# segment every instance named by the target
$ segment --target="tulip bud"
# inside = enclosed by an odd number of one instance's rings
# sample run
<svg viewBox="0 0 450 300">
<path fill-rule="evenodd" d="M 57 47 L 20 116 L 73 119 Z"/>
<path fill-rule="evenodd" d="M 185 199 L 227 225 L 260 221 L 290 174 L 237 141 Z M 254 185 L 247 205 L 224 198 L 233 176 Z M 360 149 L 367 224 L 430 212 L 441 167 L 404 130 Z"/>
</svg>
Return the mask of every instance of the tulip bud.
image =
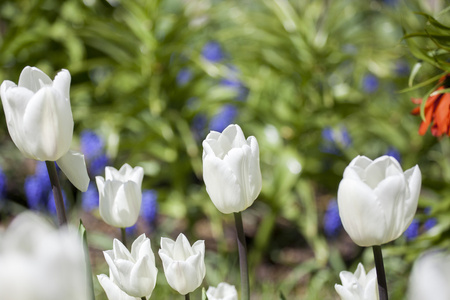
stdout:
<svg viewBox="0 0 450 300">
<path fill-rule="evenodd" d="M 198 241 L 193 244 L 192 247 L 186 237 L 181 232 L 175 241 L 168 238 L 161 237 L 161 248 L 159 251 L 159 255 L 162 261 L 166 278 L 170 286 L 182 295 L 185 295 L 192 292 L 200 286 L 205 276 L 206 270 L 204 261 L 205 245 L 203 240 Z"/>
<path fill-rule="evenodd" d="M 221 133 L 212 130 L 203 142 L 203 176 L 207 192 L 218 210 L 226 214 L 236 212 L 240 212 L 251 206 L 261 191 L 262 184 L 262 180 L 259 162 L 259 148 L 258 143 L 255 137 L 251 136 L 246 139 L 241 129 L 238 125 L 230 125 Z"/>
<path fill-rule="evenodd" d="M 112 167 L 105 167 L 105 178 L 97 175 L 96 181 L 99 192 L 99 208 L 100 214 L 104 221 L 109 225 L 121 228 L 130 227 L 135 224 L 138 218 L 142 199 L 141 188 L 143 177 L 143 167 L 137 167 L 133 168 L 129 165 L 125 164 L 118 170 Z"/>
<path fill-rule="evenodd" d="M 430 299 L 437 300 L 446 300 L 450 299 L 450 288 L 449 284 L 450 280 L 450 254 L 445 252 L 434 250 L 421 255 L 415 262 L 409 279 L 408 298 L 410 300 L 426 300 Z"/>
<path fill-rule="evenodd" d="M 9 133 L 14 143 L 25 157 L 42 161 L 56 161 L 69 180 L 81 191 L 86 191 L 89 183 L 89 179 L 83 155 L 69 150 L 72 140 L 74 123 L 70 103 L 70 97 L 69 93 L 71 77 L 69 71 L 63 70 L 58 73 L 53 81 L 38 68 L 26 66 L 21 73 L 18 85 L 5 79 L 0 88 L 0 93 Z"/>
<path fill-rule="evenodd" d="M 340 272 L 340 278 L 343 285 L 336 284 L 335 287 L 336 292 L 337 292 L 342 300 L 378 300 L 378 291 L 376 269 L 374 268 L 367 273 L 367 276 L 363 266 L 360 262 L 354 274 L 350 272 L 344 271 Z"/>
<path fill-rule="evenodd" d="M 390 156 L 383 156 L 373 161 L 364 156 L 357 156 L 346 168 L 338 190 L 338 199 L 339 213 L 345 230 L 356 244 L 367 247 L 387 243 L 399 237 L 408 227 L 412 221 L 417 208 L 421 184 L 421 173 L 418 165 L 404 172 L 396 159 Z"/>
<path fill-rule="evenodd" d="M 209 287 L 206 293 L 208 300 L 238 300 L 238 295 L 235 286 L 229 284 L 224 282 L 221 282 L 217 287 L 217 288 L 213 287 Z"/>
<path fill-rule="evenodd" d="M 106 279 L 104 274 L 98 278 L 101 283 L 107 294 L 117 294 L 117 289 L 114 293 L 114 284 L 129 296 L 141 298 L 142 297 L 150 297 L 156 284 L 157 273 L 157 269 L 155 265 L 155 258 L 151 248 L 150 240 L 142 233 L 133 243 L 131 249 L 131 253 L 127 249 L 118 239 L 114 240 L 113 250 L 104 251 L 104 255 L 110 269 L 110 281 L 113 277 L 113 282 L 110 282 Z"/>
</svg>

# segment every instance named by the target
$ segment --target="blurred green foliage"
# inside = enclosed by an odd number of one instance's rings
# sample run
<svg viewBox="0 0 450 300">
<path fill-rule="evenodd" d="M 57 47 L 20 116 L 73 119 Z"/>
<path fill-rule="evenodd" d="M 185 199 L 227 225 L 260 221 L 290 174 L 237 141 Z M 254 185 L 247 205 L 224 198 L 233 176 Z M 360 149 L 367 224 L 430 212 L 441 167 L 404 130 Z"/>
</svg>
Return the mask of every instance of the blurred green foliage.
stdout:
<svg viewBox="0 0 450 300">
<path fill-rule="evenodd" d="M 256 299 L 274 299 L 282 293 L 288 299 L 335 299 L 334 284 L 339 282 L 339 272 L 346 269 L 353 272 L 358 262 L 363 261 L 367 270 L 373 264 L 369 254 L 352 243 L 344 232 L 334 238 L 325 238 L 322 219 L 328 202 L 335 196 L 344 168 L 358 154 L 376 158 L 394 149 L 399 152 L 404 169 L 419 163 L 423 176 L 423 191 L 417 218 L 422 222 L 436 216 L 439 225 L 412 242 L 401 238 L 385 250 L 388 280 L 394 299 L 402 299 L 406 286 L 405 272 L 409 271 L 411 261 L 422 251 L 433 245 L 448 245 L 450 197 L 450 145 L 448 139 L 437 140 L 429 134 L 423 137 L 417 134 L 420 119 L 408 114 L 414 106 L 409 98 L 423 96 L 425 87 L 398 93 L 407 87 L 411 67 L 420 59 L 430 64 L 415 74 L 415 82 L 422 82 L 437 75 L 436 65 L 448 71 L 447 56 L 430 55 L 441 50 L 409 50 L 414 33 L 402 39 L 404 32 L 421 32 L 425 26 L 432 26 L 431 41 L 448 50 L 448 24 L 438 27 L 436 19 L 413 14 L 427 9 L 426 1 L 390 1 L 320 0 L 312 1 L 263 0 L 259 1 L 173 0 L 66 0 L 5 0 L 0 5 L 0 80 L 8 79 L 17 82 L 20 72 L 25 65 L 37 66 L 52 77 L 62 67 L 72 73 L 71 99 L 76 135 L 85 129 L 94 130 L 105 138 L 108 152 L 117 168 L 126 162 L 144 167 L 146 175 L 143 187 L 158 190 L 161 219 L 153 237 L 154 251 L 161 235 L 174 236 L 177 230 L 185 230 L 191 241 L 210 234 L 206 283 L 214 286 L 223 280 L 238 285 L 238 267 L 232 229 L 232 217 L 220 214 L 211 203 L 202 182 L 201 142 L 208 132 L 211 121 L 226 104 L 238 107 L 234 122 L 240 124 L 246 134 L 256 136 L 260 145 L 263 189 L 258 201 L 244 214 L 244 223 L 249 239 L 251 280 Z M 21 155 L 11 144 L 2 113 L 0 119 L 1 164 L 11 179 L 7 195 L 16 202 L 24 205 L 22 186 L 26 172 L 16 170 Z M 219 62 L 207 60 L 202 54 L 206 43 L 216 41 L 224 52 Z M 155 293 L 166 299 L 174 295 L 165 281 L 161 269 Z M 94 245 L 109 246 L 94 227 L 89 235 Z M 188 70 L 190 75 L 186 82 L 180 82 L 179 73 Z M 106 265 L 98 264 L 93 273 L 107 272 Z M 105 297 L 96 281 L 97 297 Z M 225 79 L 237 83 L 239 87 L 223 84 Z M 430 215 L 423 214 L 425 207 L 431 207 Z"/>
</svg>

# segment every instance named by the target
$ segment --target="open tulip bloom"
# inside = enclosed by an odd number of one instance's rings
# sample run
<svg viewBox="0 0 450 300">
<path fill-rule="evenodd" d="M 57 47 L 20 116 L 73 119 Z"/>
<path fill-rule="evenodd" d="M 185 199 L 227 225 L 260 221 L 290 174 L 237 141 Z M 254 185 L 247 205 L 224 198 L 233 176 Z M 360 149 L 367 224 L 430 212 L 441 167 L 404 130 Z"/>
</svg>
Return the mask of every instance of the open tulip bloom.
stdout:
<svg viewBox="0 0 450 300">
<path fill-rule="evenodd" d="M 377 277 L 375 267 L 366 274 L 363 264 L 359 263 L 355 273 L 344 271 L 340 272 L 340 278 L 343 285 L 336 284 L 335 287 L 336 292 L 337 292 L 342 300 L 378 300 L 377 287 Z"/>
<path fill-rule="evenodd" d="M 139 298 L 150 298 L 156 284 L 157 272 L 158 271 L 155 265 L 155 258 L 151 246 L 150 240 L 143 233 L 134 241 L 131 248 L 131 252 L 117 239 L 114 240 L 113 250 L 104 251 L 104 255 L 110 269 L 110 278 L 104 274 L 98 276 L 99 281 L 110 300 L 118 299 L 129 300 Z"/>
<path fill-rule="evenodd" d="M 229 284 L 225 282 L 220 282 L 217 287 L 214 287 L 210 286 L 206 292 L 206 293 L 208 300 L 238 300 L 238 294 L 236 289 L 235 286 Z"/>
<path fill-rule="evenodd" d="M 412 221 L 416 212 L 421 185 L 421 173 L 418 165 L 404 172 L 396 159 L 390 156 L 383 156 L 373 161 L 364 156 L 357 156 L 346 168 L 338 190 L 338 199 L 339 213 L 345 230 L 356 244 L 365 247 L 387 243 L 399 237 L 408 227 Z"/>
<path fill-rule="evenodd" d="M 338 191 L 338 205 L 343 227 L 355 243 L 363 247 L 373 246 L 373 250 L 377 275 L 379 294 L 381 300 L 388 300 L 387 288 L 381 249 L 381 244 L 387 243 L 399 237 L 408 227 L 412 221 L 416 212 L 421 185 L 421 173 L 418 165 L 404 172 L 396 159 L 391 156 L 382 156 L 373 161 L 365 156 L 357 156 L 344 171 L 343 179 L 340 183 Z"/>
<path fill-rule="evenodd" d="M 182 295 L 186 295 L 192 292 L 200 286 L 206 274 L 206 269 L 204 261 L 205 245 L 203 240 L 197 241 L 191 246 L 184 234 L 180 233 L 175 242 L 168 238 L 161 237 L 161 248 L 158 253 L 163 263 L 164 270 L 167 281 L 171 287 Z"/>
<path fill-rule="evenodd" d="M 81 191 L 86 191 L 89 183 L 89 179 L 84 158 L 81 153 L 69 150 L 72 140 L 74 123 L 71 110 L 69 93 L 71 77 L 69 71 L 63 70 L 58 73 L 53 81 L 38 68 L 26 66 L 21 73 L 18 85 L 6 79 L 0 87 L 0 93 L 9 133 L 14 143 L 25 157 L 42 161 L 55 161 L 70 181 Z"/>
<path fill-rule="evenodd" d="M 125 164 L 118 170 L 112 167 L 105 167 L 105 178 L 97 175 L 96 181 L 99 192 L 99 208 L 100 214 L 104 221 L 108 224 L 115 227 L 122 228 L 130 227 L 134 225 L 138 219 L 142 200 L 141 188 L 144 172 L 142 167 L 138 167 L 132 168 L 129 164 Z"/>
</svg>

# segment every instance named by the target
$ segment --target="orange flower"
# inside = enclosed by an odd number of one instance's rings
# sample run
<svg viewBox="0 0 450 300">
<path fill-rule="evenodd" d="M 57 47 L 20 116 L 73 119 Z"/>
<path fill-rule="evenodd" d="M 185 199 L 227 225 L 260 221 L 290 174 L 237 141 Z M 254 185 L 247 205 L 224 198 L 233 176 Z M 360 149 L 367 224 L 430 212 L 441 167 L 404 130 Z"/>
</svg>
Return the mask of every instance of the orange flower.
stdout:
<svg viewBox="0 0 450 300">
<path fill-rule="evenodd" d="M 438 91 L 445 89 L 450 87 L 450 74 L 445 74 L 439 81 L 440 85 L 435 92 L 431 93 L 426 102 L 424 110 L 425 110 L 425 120 L 421 124 L 419 128 L 419 134 L 424 135 L 431 124 L 431 131 L 432 135 L 438 137 L 444 134 L 450 135 L 450 93 L 439 93 Z M 420 104 L 418 107 L 414 108 L 411 112 L 414 116 L 420 114 Z M 421 103 L 423 99 L 413 99 L 412 101 L 417 104 Z"/>
</svg>

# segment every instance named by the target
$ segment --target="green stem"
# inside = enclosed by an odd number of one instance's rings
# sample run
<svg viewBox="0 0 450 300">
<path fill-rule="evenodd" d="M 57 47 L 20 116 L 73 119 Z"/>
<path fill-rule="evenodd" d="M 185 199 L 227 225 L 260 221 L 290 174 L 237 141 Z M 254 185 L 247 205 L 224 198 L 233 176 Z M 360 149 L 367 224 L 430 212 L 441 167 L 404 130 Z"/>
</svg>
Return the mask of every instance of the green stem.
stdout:
<svg viewBox="0 0 450 300">
<path fill-rule="evenodd" d="M 241 300 L 250 300 L 249 278 L 248 274 L 247 253 L 246 244 L 244 231 L 241 212 L 237 212 L 239 213 L 234 213 L 236 230 L 237 232 L 237 240 L 239 253 L 240 263 L 241 287 Z"/>
<path fill-rule="evenodd" d="M 126 231 L 126 229 L 124 228 L 120 228 L 121 232 L 121 240 L 124 246 L 127 247 Z"/>
<path fill-rule="evenodd" d="M 387 287 L 386 278 L 383 260 L 381 248 L 381 246 L 377 245 L 379 246 L 373 246 L 373 251 L 374 257 L 377 276 L 378 283 L 379 299 L 382 300 L 388 300 Z"/>
<path fill-rule="evenodd" d="M 185 300 L 190 300 L 190 295 L 188 292 L 185 296 Z"/>
<path fill-rule="evenodd" d="M 67 223 L 67 220 L 65 212 L 65 208 L 63 198 L 59 181 L 56 169 L 55 162 L 53 161 L 45 161 L 47 168 L 50 180 L 52 186 L 52 190 L 54 197 L 55 204 L 58 221 L 58 225 L 61 226 Z"/>
</svg>

